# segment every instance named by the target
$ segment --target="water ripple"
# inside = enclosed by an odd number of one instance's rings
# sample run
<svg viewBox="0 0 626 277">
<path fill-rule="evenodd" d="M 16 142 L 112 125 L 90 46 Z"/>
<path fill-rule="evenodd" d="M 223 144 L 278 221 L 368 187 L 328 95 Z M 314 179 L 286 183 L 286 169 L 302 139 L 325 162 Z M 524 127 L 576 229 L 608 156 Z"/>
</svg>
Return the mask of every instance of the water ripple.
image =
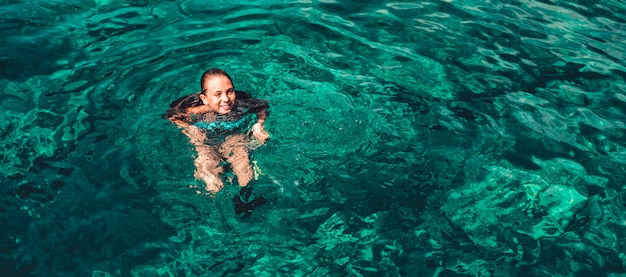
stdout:
<svg viewBox="0 0 626 277">
<path fill-rule="evenodd" d="M 611 249 L 620 229 L 605 222 L 623 224 L 622 210 L 606 203 L 623 202 L 626 158 L 626 98 L 625 69 L 626 5 L 621 1 L 423 1 L 418 3 L 362 1 L 198 1 L 95 1 L 8 2 L 0 6 L 0 42 L 10 46 L 0 49 L 0 102 L 6 120 L 0 122 L 1 176 L 8 180 L 2 191 L 8 202 L 1 207 L 16 212 L 4 217 L 12 224 L 10 245 L 24 257 L 15 268 L 35 268 L 39 274 L 53 268 L 58 275 L 81 275 L 66 264 L 64 253 L 72 253 L 65 244 L 88 246 L 92 236 L 106 243 L 122 240 L 123 232 L 97 232 L 81 222 L 101 221 L 104 230 L 129 213 L 155 210 L 171 229 L 203 228 L 209 224 L 216 230 L 195 232 L 183 240 L 124 251 L 139 256 L 117 263 L 109 257 L 114 250 L 76 250 L 84 254 L 75 262 L 91 269 L 94 260 L 134 266 L 133 270 L 172 270 L 181 265 L 162 258 L 193 264 L 195 274 L 208 268 L 217 274 L 243 270 L 243 265 L 229 264 L 253 244 L 260 259 L 245 260 L 258 266 L 281 251 L 246 225 L 224 211 L 238 187 L 230 186 L 218 197 L 206 200 L 188 189 L 193 182 L 193 150 L 174 126 L 159 116 L 173 99 L 199 91 L 199 75 L 208 67 L 222 67 L 232 74 L 238 88 L 271 101 L 272 113 L 266 124 L 273 138 L 254 158 L 263 170 L 259 188 L 275 199 L 267 210 L 253 215 L 269 222 L 262 233 L 284 228 L 284 209 L 293 214 L 322 211 L 308 216 L 306 223 L 290 222 L 288 231 L 299 235 L 302 256 L 281 267 L 285 274 L 302 260 L 310 261 L 309 275 L 329 275 L 322 270 L 396 272 L 403 265 L 376 263 L 419 257 L 433 265 L 427 275 L 460 271 L 473 265 L 484 270 L 494 254 L 511 262 L 490 264 L 511 274 L 526 251 L 536 253 L 522 263 L 532 266 L 527 272 L 559 272 L 551 264 L 549 249 L 578 252 L 604 246 L 601 259 L 595 252 L 567 265 L 599 272 L 620 267 L 620 249 Z M 541 190 L 545 182 L 554 182 L 566 192 L 579 194 L 590 203 L 571 211 L 539 206 L 560 202 Z M 379 239 L 374 246 L 337 240 L 327 237 L 328 246 L 307 239 L 313 234 L 323 236 L 339 217 L 343 229 L 364 236 Z M 502 192 L 514 213 L 495 205 L 484 214 L 474 204 Z M 551 232 L 538 249 L 532 237 L 518 233 L 520 221 L 538 237 Z M 391 217 L 398 208 L 425 222 L 399 222 Z M 476 217 L 459 216 L 451 227 L 455 207 L 467 207 Z M 83 234 L 77 238 L 49 226 L 49 221 Z M 332 263 L 327 268 L 314 261 L 332 256 L 344 264 Z M 158 265 L 133 265 L 155 261 L 142 256 L 151 247 Z M 451 203 L 448 192 L 475 192 L 475 200 L 463 193 Z M 210 241 L 236 251 L 211 252 Z M 128 239 L 140 245 L 145 242 L 136 236 L 148 232 L 142 229 Z M 29 256 L 41 256 L 47 263 L 31 262 Z M 566 220 L 556 224 L 547 211 Z M 458 225 L 468 236 L 455 236 Z M 586 244 L 568 241 L 579 236 Z M 554 159 L 545 164 L 535 157 Z M 275 239 L 289 238 L 278 231 Z M 135 227 L 135 221 L 117 228 Z M 50 233 L 52 242 L 40 237 Z M 611 242 L 602 242 L 603 232 Z M 193 253 L 203 256 L 194 261 Z"/>
</svg>

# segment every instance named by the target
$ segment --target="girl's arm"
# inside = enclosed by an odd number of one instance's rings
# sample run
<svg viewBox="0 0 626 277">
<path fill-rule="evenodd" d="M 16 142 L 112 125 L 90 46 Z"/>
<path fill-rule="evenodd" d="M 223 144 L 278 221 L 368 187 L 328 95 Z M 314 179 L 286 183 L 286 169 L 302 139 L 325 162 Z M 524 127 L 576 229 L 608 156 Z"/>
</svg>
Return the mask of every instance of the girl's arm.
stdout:
<svg viewBox="0 0 626 277">
<path fill-rule="evenodd" d="M 190 95 L 184 96 L 176 100 L 170 104 L 170 107 L 163 116 L 176 125 L 181 129 L 182 133 L 186 135 L 194 145 L 201 145 L 204 141 L 204 133 L 197 127 L 189 123 L 191 120 L 191 115 L 196 114 L 201 114 L 208 111 L 208 106 L 202 104 L 198 93 Z"/>
<path fill-rule="evenodd" d="M 184 121 L 180 120 L 170 120 L 180 128 L 182 133 L 186 135 L 190 140 L 191 143 L 196 146 L 199 146 L 204 144 L 205 134 L 199 128 Z"/>
</svg>

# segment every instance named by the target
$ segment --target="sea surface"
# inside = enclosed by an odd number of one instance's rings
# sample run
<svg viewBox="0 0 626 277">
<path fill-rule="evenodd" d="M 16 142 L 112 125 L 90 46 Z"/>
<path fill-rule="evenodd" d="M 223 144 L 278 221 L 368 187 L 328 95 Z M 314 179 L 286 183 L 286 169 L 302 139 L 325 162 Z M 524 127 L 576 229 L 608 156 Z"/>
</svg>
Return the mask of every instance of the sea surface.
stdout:
<svg viewBox="0 0 626 277">
<path fill-rule="evenodd" d="M 3 276 L 583 276 L 626 276 L 626 2 L 620 0 L 386 1 L 261 1 L 53 0 L 49 1 L 1 0 L 0 9 L 0 270 Z M 240 194 L 232 173 L 226 173 L 226 188 L 212 197 L 193 176 L 195 150 L 175 125 L 160 117 L 174 99 L 199 91 L 200 75 L 213 66 L 228 71 L 237 89 L 269 101 L 271 113 L 265 124 L 272 140 L 252 153 L 260 175 L 252 184 L 252 198 L 267 200 L 247 213 L 237 213 L 234 199 Z"/>
</svg>

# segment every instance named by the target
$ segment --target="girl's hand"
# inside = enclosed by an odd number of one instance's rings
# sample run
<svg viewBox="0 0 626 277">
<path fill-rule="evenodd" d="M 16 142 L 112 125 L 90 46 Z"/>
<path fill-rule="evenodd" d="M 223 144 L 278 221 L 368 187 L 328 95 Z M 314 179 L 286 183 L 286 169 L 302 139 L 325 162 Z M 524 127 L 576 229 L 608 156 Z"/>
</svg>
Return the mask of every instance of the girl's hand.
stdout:
<svg viewBox="0 0 626 277">
<path fill-rule="evenodd" d="M 259 142 L 264 143 L 268 140 L 270 139 L 270 137 L 268 133 L 264 130 L 264 128 L 263 124 L 259 123 L 255 123 L 252 127 L 252 133 L 253 137 L 259 141 Z"/>
</svg>

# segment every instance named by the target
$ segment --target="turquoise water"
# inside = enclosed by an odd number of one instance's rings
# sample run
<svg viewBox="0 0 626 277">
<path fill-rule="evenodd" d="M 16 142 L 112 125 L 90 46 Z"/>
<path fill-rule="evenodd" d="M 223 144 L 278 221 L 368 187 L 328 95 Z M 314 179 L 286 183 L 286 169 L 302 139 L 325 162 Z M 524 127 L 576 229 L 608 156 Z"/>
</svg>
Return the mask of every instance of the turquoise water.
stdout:
<svg viewBox="0 0 626 277">
<path fill-rule="evenodd" d="M 626 4 L 620 1 L 425 1 L 411 4 L 385 1 L 156 1 L 67 1 L 3 1 L 0 10 L 1 164 L 1 214 L 0 269 L 4 276 L 623 276 L 626 262 L 626 149 L 624 143 L 626 95 Z M 240 189 L 229 183 L 215 198 L 198 192 L 199 181 L 193 179 L 193 149 L 182 134 L 161 115 L 175 98 L 198 91 L 201 72 L 211 67 L 220 67 L 231 73 L 236 87 L 271 102 L 271 114 L 265 125 L 273 139 L 253 153 L 261 174 L 253 189 L 254 196 L 268 200 L 245 217 L 235 213 L 233 199 Z"/>
</svg>

